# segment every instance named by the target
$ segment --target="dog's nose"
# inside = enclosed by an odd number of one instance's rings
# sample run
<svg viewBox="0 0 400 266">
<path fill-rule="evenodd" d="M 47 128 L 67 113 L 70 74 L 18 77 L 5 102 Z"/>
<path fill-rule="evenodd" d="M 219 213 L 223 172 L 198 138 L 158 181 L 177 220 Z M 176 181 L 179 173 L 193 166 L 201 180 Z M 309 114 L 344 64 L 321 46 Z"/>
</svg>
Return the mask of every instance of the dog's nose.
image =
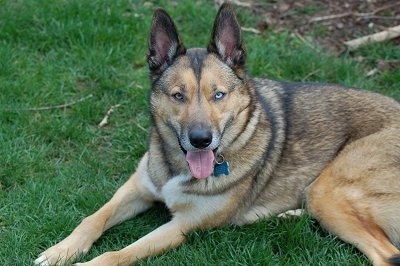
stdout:
<svg viewBox="0 0 400 266">
<path fill-rule="evenodd" d="M 212 132 L 209 130 L 207 129 L 197 128 L 189 131 L 189 138 L 190 142 L 195 148 L 202 149 L 207 147 L 211 144 L 212 140 Z"/>
</svg>

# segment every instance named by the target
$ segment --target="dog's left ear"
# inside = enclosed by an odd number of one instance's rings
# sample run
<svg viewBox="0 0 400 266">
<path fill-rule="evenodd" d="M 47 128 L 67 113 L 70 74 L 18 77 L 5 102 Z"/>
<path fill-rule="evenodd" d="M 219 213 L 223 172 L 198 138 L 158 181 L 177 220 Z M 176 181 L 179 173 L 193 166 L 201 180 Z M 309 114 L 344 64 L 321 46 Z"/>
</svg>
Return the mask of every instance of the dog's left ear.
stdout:
<svg viewBox="0 0 400 266">
<path fill-rule="evenodd" d="M 221 60 L 231 67 L 239 76 L 243 76 L 245 68 L 245 51 L 242 44 L 241 29 L 234 12 L 232 8 L 229 4 L 224 3 L 220 8 L 216 17 L 213 28 L 211 39 L 207 48 L 208 52 L 217 54 Z"/>
<path fill-rule="evenodd" d="M 186 53 L 186 49 L 180 39 L 175 25 L 173 21 L 166 11 L 162 9 L 157 9 L 154 13 L 148 41 L 148 45 L 149 49 L 147 58 L 151 76 L 153 80 L 157 79 L 168 66 L 172 64 L 177 57 Z"/>
</svg>

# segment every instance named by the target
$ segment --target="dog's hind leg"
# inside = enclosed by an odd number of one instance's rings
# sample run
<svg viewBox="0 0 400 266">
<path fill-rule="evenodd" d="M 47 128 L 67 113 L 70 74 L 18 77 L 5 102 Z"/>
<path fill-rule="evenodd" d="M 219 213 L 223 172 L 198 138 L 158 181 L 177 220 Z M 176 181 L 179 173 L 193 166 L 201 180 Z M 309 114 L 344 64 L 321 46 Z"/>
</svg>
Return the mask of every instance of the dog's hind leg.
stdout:
<svg viewBox="0 0 400 266">
<path fill-rule="evenodd" d="M 146 190 L 141 182 L 141 176 L 146 175 L 144 171 L 147 160 L 147 155 L 145 155 L 138 167 L 138 169 L 124 185 L 119 188 L 110 201 L 96 212 L 84 219 L 75 229 L 71 234 L 59 243 L 44 251 L 35 262 L 36 265 L 44 266 L 51 265 L 62 265 L 73 262 L 77 257 L 86 253 L 92 245 L 102 234 L 105 230 L 146 210 L 152 205 L 152 196 Z"/>
<path fill-rule="evenodd" d="M 346 242 L 353 244 L 369 258 L 375 266 L 400 265 L 399 251 L 391 242 L 399 242 L 400 234 L 400 214 L 399 210 L 400 202 L 400 159 L 399 132 L 394 132 L 388 131 L 372 135 L 356 141 L 347 146 L 308 189 L 307 194 L 307 205 L 309 213 L 321 222 L 323 226 Z"/>
</svg>

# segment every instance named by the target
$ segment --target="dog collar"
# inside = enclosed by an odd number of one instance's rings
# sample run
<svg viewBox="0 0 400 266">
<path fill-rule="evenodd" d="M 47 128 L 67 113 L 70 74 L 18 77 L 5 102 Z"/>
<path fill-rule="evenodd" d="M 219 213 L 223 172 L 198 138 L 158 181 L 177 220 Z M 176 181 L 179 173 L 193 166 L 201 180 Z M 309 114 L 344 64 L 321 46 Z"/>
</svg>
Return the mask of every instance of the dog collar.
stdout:
<svg viewBox="0 0 400 266">
<path fill-rule="evenodd" d="M 229 175 L 230 171 L 229 167 L 229 163 L 224 159 L 223 155 L 219 154 L 220 155 L 217 155 L 214 167 L 213 175 L 216 177 L 217 177 L 223 174 L 225 175 Z"/>
</svg>

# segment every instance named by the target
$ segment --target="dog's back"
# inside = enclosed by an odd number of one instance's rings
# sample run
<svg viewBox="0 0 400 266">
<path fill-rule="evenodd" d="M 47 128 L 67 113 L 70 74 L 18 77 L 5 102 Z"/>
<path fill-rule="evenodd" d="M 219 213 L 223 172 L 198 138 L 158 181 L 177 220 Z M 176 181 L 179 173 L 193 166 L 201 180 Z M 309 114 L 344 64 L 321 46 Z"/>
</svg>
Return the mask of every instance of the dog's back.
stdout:
<svg viewBox="0 0 400 266">
<path fill-rule="evenodd" d="M 400 202 L 400 104 L 394 100 L 376 93 L 329 84 L 301 83 L 285 83 L 262 79 L 255 79 L 254 83 L 259 95 L 259 99 L 266 112 L 270 125 L 269 129 L 276 132 L 270 135 L 277 140 L 268 154 L 278 157 L 276 165 L 265 178 L 263 189 L 253 191 L 254 202 L 249 206 L 245 213 L 238 216 L 237 223 L 244 223 L 272 213 L 283 212 L 290 208 L 298 208 L 305 196 L 309 213 L 319 220 L 321 224 L 344 240 L 355 245 L 368 256 L 375 265 L 400 265 L 398 250 L 393 244 L 400 245 L 400 216 L 398 209 Z"/>
<path fill-rule="evenodd" d="M 333 84 L 309 83 L 295 83 L 279 82 L 266 79 L 254 79 L 254 85 L 259 95 L 259 99 L 268 116 L 269 128 L 272 132 L 270 141 L 274 145 L 267 145 L 269 162 L 276 160 L 277 162 L 268 174 L 264 175 L 264 182 L 269 185 L 253 187 L 251 192 L 254 202 L 249 201 L 245 215 L 240 214 L 236 222 L 240 224 L 259 217 L 282 212 L 290 208 L 300 208 L 304 198 L 304 189 L 314 181 L 322 171 L 341 151 L 345 147 L 351 143 L 366 136 L 377 133 L 387 128 L 397 129 L 399 134 L 393 136 L 400 144 L 400 104 L 394 100 L 379 94 L 353 88 L 349 88 Z"/>
</svg>

